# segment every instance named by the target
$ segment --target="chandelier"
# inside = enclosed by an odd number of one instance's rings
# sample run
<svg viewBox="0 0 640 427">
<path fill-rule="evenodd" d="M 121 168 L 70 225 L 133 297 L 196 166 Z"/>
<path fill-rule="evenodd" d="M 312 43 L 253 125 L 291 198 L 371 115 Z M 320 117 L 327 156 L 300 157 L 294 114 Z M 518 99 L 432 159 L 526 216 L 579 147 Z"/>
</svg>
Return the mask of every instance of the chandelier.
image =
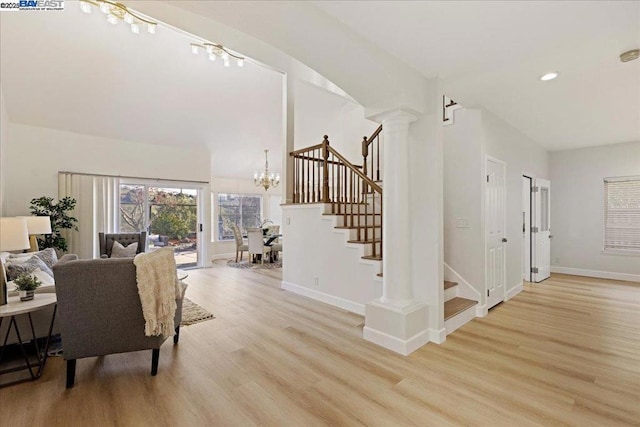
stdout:
<svg viewBox="0 0 640 427">
<path fill-rule="evenodd" d="M 82 11 L 88 14 L 92 13 L 92 6 L 98 7 L 101 12 L 107 15 L 107 21 L 111 24 L 116 25 L 120 20 L 130 25 L 132 33 L 139 34 L 141 26 L 146 24 L 147 32 L 151 34 L 155 34 L 158 23 L 144 18 L 128 9 L 124 4 L 108 0 L 81 0 L 79 3 Z"/>
<path fill-rule="evenodd" d="M 259 172 L 254 173 L 254 184 L 259 187 L 263 187 L 266 191 L 271 187 L 275 188 L 279 185 L 280 179 L 280 175 L 269 171 L 268 164 L 268 149 L 265 149 L 265 168 L 264 172 L 259 173 Z"/>
<path fill-rule="evenodd" d="M 215 61 L 218 57 L 222 60 L 225 67 L 230 67 L 230 58 L 236 59 L 238 67 L 243 67 L 244 65 L 245 58 L 233 53 L 220 44 L 216 44 L 205 42 L 201 44 L 199 43 L 191 43 L 191 50 L 193 54 L 197 55 L 202 50 L 206 52 L 210 61 Z"/>
</svg>

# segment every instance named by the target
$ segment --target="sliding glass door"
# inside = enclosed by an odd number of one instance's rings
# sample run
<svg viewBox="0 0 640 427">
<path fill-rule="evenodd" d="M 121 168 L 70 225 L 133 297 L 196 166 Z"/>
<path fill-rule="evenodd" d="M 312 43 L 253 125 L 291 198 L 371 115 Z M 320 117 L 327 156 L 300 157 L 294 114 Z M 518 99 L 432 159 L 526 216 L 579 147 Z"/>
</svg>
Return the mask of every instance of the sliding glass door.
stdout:
<svg viewBox="0 0 640 427">
<path fill-rule="evenodd" d="M 129 183 L 123 183 L 120 187 L 120 232 L 132 232 L 147 231 L 147 251 L 152 251 L 162 247 L 170 247 L 174 250 L 177 267 L 194 267 L 199 265 L 199 239 L 201 235 L 202 227 L 199 207 L 200 189 L 174 186 L 164 186 Z"/>
</svg>

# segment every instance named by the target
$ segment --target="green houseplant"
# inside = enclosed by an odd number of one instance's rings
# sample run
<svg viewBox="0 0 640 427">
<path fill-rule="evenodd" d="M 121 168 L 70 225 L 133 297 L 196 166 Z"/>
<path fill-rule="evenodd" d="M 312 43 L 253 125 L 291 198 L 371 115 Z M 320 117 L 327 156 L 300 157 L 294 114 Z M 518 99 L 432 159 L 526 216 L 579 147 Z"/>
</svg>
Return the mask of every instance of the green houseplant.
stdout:
<svg viewBox="0 0 640 427">
<path fill-rule="evenodd" d="M 19 276 L 14 280 L 15 288 L 19 291 L 20 301 L 26 301 L 34 299 L 34 292 L 41 284 L 41 282 L 35 275 L 23 274 Z"/>
<path fill-rule="evenodd" d="M 41 249 L 48 248 L 53 248 L 66 253 L 68 248 L 66 240 L 62 235 L 62 231 L 66 229 L 78 230 L 77 224 L 77 219 L 69 215 L 68 212 L 74 210 L 76 203 L 76 199 L 69 197 L 65 197 L 56 203 L 52 197 L 42 197 L 32 199 L 30 203 L 30 211 L 32 215 L 39 216 L 50 216 L 52 233 L 49 235 L 44 235 L 44 238 L 38 238 L 38 244 Z"/>
</svg>

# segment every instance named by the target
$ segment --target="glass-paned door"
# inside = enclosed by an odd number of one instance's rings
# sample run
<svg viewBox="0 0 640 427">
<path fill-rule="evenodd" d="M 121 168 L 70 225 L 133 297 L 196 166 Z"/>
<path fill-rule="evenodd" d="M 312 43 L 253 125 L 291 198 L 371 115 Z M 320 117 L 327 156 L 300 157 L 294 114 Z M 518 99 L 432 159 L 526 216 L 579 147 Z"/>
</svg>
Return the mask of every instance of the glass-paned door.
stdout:
<svg viewBox="0 0 640 427">
<path fill-rule="evenodd" d="M 120 232 L 132 232 L 147 231 L 147 251 L 152 251 L 164 247 L 170 247 L 174 250 L 177 267 L 194 267 L 199 265 L 199 240 L 201 229 L 201 222 L 199 218 L 199 189 L 194 188 L 155 186 L 139 184 L 120 184 Z"/>
</svg>

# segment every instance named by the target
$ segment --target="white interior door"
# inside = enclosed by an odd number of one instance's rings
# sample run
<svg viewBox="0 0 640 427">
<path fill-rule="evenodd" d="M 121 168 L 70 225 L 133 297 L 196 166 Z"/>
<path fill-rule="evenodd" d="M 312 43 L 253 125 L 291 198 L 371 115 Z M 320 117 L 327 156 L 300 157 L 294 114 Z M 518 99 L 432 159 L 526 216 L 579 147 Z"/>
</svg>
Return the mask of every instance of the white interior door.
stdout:
<svg viewBox="0 0 640 427">
<path fill-rule="evenodd" d="M 523 175 L 522 180 L 522 258 L 523 256 L 522 263 L 523 267 L 522 276 L 523 280 L 530 282 L 532 281 L 531 274 L 531 206 L 531 196 L 532 178 Z"/>
<path fill-rule="evenodd" d="M 534 211 L 534 226 L 533 230 L 534 242 L 534 252 L 532 274 L 534 282 L 540 282 L 550 277 L 550 242 L 551 236 L 550 232 L 551 228 L 550 219 L 550 181 L 537 178 L 533 189 Z"/>
<path fill-rule="evenodd" d="M 487 308 L 490 308 L 504 300 L 506 275 L 506 232 L 505 228 L 506 198 L 505 178 L 506 164 L 496 159 L 487 158 L 486 165 L 485 218 L 485 236 L 486 252 L 485 256 L 486 268 Z"/>
</svg>

